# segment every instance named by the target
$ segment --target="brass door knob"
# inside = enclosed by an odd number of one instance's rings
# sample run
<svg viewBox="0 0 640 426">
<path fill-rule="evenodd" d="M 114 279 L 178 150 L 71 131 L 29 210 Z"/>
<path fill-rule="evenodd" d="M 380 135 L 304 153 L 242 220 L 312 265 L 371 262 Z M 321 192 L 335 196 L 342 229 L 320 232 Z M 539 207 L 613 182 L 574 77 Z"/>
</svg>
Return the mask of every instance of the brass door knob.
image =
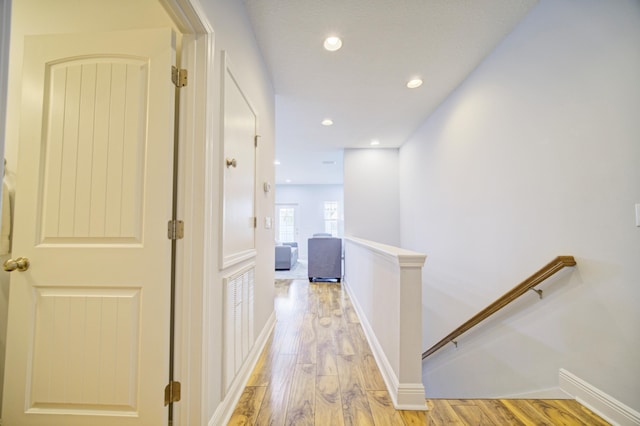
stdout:
<svg viewBox="0 0 640 426">
<path fill-rule="evenodd" d="M 16 259 L 10 259 L 6 260 L 3 264 L 3 269 L 8 272 L 11 272 L 17 270 L 21 272 L 28 270 L 30 263 L 28 258 L 20 257 Z"/>
</svg>

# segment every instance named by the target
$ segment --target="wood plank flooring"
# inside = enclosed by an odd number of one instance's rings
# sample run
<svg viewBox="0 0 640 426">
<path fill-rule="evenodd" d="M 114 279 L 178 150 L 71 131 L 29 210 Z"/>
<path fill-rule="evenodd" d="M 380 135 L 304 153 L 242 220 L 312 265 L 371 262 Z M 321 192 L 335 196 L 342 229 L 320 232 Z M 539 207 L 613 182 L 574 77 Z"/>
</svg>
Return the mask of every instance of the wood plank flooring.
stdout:
<svg viewBox="0 0 640 426">
<path fill-rule="evenodd" d="M 428 412 L 395 410 L 350 300 L 339 284 L 319 282 L 310 283 L 305 280 L 276 280 L 276 325 L 236 407 L 229 425 L 352 425 L 357 426 L 382 425 L 604 425 L 609 424 L 573 400 L 456 400 L 433 399 L 427 400 Z"/>
<path fill-rule="evenodd" d="M 528 426 L 551 425 L 585 425 L 604 426 L 610 424 L 574 400 L 534 400 L 522 399 L 478 400 L 458 400 L 430 399 L 426 401 L 430 411 L 426 412 L 426 425 L 523 425 Z"/>
</svg>

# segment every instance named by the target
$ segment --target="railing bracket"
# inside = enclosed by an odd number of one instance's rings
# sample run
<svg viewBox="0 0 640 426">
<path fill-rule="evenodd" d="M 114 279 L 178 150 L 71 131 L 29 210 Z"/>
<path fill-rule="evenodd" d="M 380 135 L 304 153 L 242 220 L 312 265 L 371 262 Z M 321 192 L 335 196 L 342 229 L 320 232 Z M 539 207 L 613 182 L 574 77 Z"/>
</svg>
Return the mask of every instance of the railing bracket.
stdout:
<svg viewBox="0 0 640 426">
<path fill-rule="evenodd" d="M 529 289 L 537 293 L 538 294 L 540 299 L 544 298 L 543 297 L 543 290 L 534 288 L 533 287 Z"/>
<path fill-rule="evenodd" d="M 455 340 L 451 340 L 451 344 L 452 342 L 455 346 L 457 350 L 458 344 L 459 343 Z"/>
</svg>

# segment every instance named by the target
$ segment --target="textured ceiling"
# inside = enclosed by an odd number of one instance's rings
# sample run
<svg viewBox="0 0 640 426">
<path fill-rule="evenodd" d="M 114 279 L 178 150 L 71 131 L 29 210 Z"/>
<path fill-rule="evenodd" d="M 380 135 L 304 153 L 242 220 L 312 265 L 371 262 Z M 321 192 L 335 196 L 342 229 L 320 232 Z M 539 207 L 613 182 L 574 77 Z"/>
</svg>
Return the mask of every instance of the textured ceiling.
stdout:
<svg viewBox="0 0 640 426">
<path fill-rule="evenodd" d="M 276 169 L 276 183 L 284 183 L 288 178 L 293 183 L 342 183 L 342 148 L 368 148 L 372 139 L 379 140 L 381 147 L 399 147 L 437 107 L 501 41 L 535 5 L 538 0 L 244 0 L 259 45 L 271 75 L 276 93 L 276 157 L 281 163 Z M 323 39 L 330 35 L 339 35 L 343 41 L 343 47 L 335 53 L 322 49 Z M 406 88 L 406 82 L 414 76 L 425 80 L 421 87 L 411 90 Z M 326 128 L 319 123 L 325 118 L 332 118 L 334 125 Z M 333 161 L 337 164 L 322 164 Z"/>
</svg>

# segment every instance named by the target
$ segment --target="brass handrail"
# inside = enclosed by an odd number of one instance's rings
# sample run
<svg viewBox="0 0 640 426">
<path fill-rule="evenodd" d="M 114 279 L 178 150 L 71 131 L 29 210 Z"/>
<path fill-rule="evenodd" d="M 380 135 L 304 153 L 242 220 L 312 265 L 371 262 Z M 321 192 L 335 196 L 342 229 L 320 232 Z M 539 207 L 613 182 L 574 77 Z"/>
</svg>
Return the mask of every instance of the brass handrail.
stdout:
<svg viewBox="0 0 640 426">
<path fill-rule="evenodd" d="M 445 337 L 422 354 L 423 360 L 447 344 L 452 343 L 457 344 L 454 339 L 462 334 L 507 305 L 566 266 L 575 266 L 576 262 L 573 256 L 558 256 L 538 271 L 506 293 Z M 542 291 L 533 289 L 540 295 Z"/>
</svg>

